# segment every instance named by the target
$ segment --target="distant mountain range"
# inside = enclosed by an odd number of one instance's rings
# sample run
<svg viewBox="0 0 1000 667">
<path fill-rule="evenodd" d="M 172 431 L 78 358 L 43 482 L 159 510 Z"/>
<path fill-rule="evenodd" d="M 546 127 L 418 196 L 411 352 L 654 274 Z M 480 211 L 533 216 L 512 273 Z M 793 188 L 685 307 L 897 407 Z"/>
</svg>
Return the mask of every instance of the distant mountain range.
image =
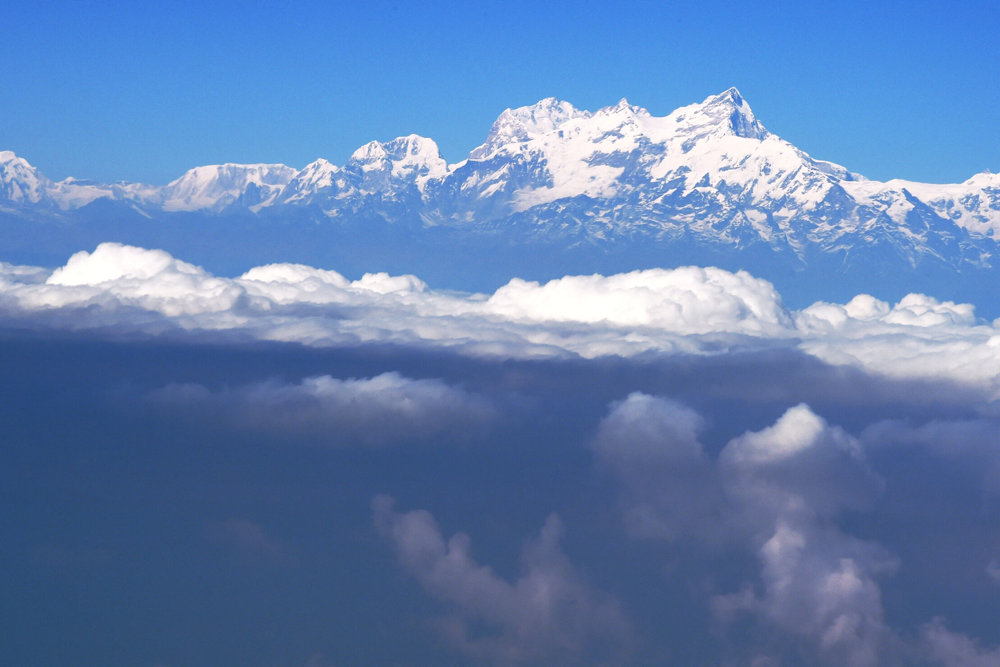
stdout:
<svg viewBox="0 0 1000 667">
<path fill-rule="evenodd" d="M 164 248 L 217 271 L 238 271 L 266 261 L 299 261 L 351 271 L 380 269 L 411 272 L 448 287 L 483 290 L 516 275 L 530 278 L 698 263 L 745 269 L 776 282 L 791 299 L 839 298 L 862 290 L 890 298 L 915 289 L 950 298 L 970 299 L 1000 312 L 995 286 L 1000 270 L 1000 174 L 981 173 L 959 184 L 872 181 L 830 162 L 815 159 L 765 129 L 735 88 L 659 118 L 625 102 L 590 113 L 554 99 L 502 112 L 483 143 L 457 164 L 446 164 L 432 140 L 414 135 L 361 146 L 342 167 L 320 159 L 300 169 L 278 164 L 197 166 L 164 187 L 133 183 L 101 184 L 75 179 L 50 181 L 22 157 L 0 151 L 0 260 L 60 264 L 68 253 L 110 240 Z"/>
</svg>

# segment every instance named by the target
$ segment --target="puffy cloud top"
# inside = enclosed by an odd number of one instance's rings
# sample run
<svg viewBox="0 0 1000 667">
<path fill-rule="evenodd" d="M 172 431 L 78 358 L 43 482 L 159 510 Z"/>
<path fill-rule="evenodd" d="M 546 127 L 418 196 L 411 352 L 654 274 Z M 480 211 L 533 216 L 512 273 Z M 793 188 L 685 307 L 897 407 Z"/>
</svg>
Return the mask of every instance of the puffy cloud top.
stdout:
<svg viewBox="0 0 1000 667">
<path fill-rule="evenodd" d="M 145 281 L 165 276 L 187 275 L 193 278 L 208 278 L 207 274 L 200 268 L 174 258 L 163 250 L 150 250 L 113 243 L 103 243 L 92 253 L 82 251 L 72 255 L 65 266 L 55 270 L 47 282 L 54 285 L 95 285 L 126 280 Z"/>
<path fill-rule="evenodd" d="M 103 296 L 109 296 L 124 304 L 159 312 L 169 317 L 217 312 L 232 309 L 243 290 L 229 281 L 212 276 L 199 267 L 176 259 L 162 250 L 149 250 L 113 243 L 103 243 L 93 253 L 79 252 L 71 257 L 65 266 L 55 270 L 44 283 L 49 287 L 82 288 L 75 290 L 50 289 L 36 292 L 42 304 L 56 307 L 77 305 L 89 301 L 101 301 Z"/>
<path fill-rule="evenodd" d="M 761 431 L 748 433 L 730 444 L 726 451 L 732 461 L 759 463 L 786 459 L 814 445 L 827 427 L 824 421 L 803 403 L 790 409 L 773 425 Z"/>
<path fill-rule="evenodd" d="M 543 284 L 515 279 L 497 291 L 487 302 L 491 311 L 512 319 L 593 323 L 659 328 L 678 333 L 736 332 L 763 335 L 781 335 L 791 327 L 791 320 L 772 285 L 745 272 L 732 273 L 716 268 L 685 267 L 672 270 L 654 269 L 609 276 L 569 276 Z"/>
<path fill-rule="evenodd" d="M 350 283 L 345 277 L 335 271 L 318 269 L 300 264 L 281 263 L 267 265 L 253 268 L 240 277 L 242 281 L 282 284 L 301 285 L 325 285 L 342 288 L 347 287 Z"/>
</svg>

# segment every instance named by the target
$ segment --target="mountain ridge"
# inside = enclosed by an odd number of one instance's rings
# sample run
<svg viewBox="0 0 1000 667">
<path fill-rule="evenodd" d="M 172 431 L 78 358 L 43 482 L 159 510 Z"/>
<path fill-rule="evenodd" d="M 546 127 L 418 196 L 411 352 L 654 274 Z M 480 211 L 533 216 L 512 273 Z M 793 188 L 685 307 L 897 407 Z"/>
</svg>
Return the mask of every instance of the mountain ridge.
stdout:
<svg viewBox="0 0 1000 667">
<path fill-rule="evenodd" d="M 1000 175 L 983 172 L 957 184 L 928 184 L 900 180 L 874 181 L 834 163 L 814 158 L 765 128 L 736 87 L 659 117 L 625 100 L 592 112 L 554 98 L 501 112 L 482 142 L 462 161 L 448 165 L 432 139 L 413 134 L 360 146 L 342 166 L 321 158 L 300 169 L 278 164 L 226 164 L 195 167 L 162 187 L 138 183 L 99 184 L 75 179 L 52 181 L 12 151 L 0 152 L 0 211 L 7 227 L 21 225 L 20 248 L 30 243 L 30 223 L 58 222 L 76 242 L 135 241 L 137 234 L 151 235 L 156 242 L 177 243 L 168 230 L 182 219 L 209 245 L 211 233 L 228 219 L 231 234 L 267 226 L 290 258 L 318 249 L 296 247 L 318 243 L 316 227 L 368 253 L 378 243 L 387 258 L 417 255 L 420 243 L 506 247 L 512 252 L 536 246 L 595 257 L 616 253 L 628 267 L 627 253 L 640 251 L 646 264 L 701 258 L 742 268 L 765 267 L 768 256 L 792 272 L 818 266 L 844 274 L 878 267 L 883 274 L 924 272 L 928 267 L 953 272 L 996 270 L 1000 233 Z M 601 262 L 567 266 L 585 272 Z"/>
<path fill-rule="evenodd" d="M 567 102 L 548 97 L 532 105 L 502 111 L 483 144 L 471 150 L 467 159 L 451 164 L 445 163 L 433 139 L 412 134 L 387 141 L 372 141 L 358 148 L 343 166 L 337 166 L 322 157 L 300 169 L 281 164 L 253 163 L 228 163 L 194 167 L 164 186 L 127 182 L 104 184 L 73 178 L 52 182 L 22 157 L 10 151 L 0 151 L 0 204 L 9 209 L 18 205 L 54 203 L 61 210 L 80 208 L 99 198 L 130 201 L 144 207 L 162 206 L 167 211 L 223 210 L 254 188 L 266 191 L 253 210 L 305 200 L 315 201 L 318 189 L 335 185 L 334 175 L 381 173 L 402 181 L 413 180 L 422 193 L 429 182 L 447 178 L 470 163 L 495 159 L 498 152 L 517 153 L 511 148 L 539 140 L 555 132 L 579 135 L 580 127 L 571 127 L 576 120 L 598 125 L 610 117 L 619 123 L 605 132 L 621 134 L 625 125 L 662 145 L 679 136 L 665 126 L 687 122 L 686 135 L 680 149 L 685 154 L 707 137 L 725 135 L 762 142 L 777 137 L 764 128 L 735 86 L 700 103 L 684 106 L 663 117 L 652 116 L 647 110 L 629 104 L 626 99 L 593 112 L 577 109 Z M 814 158 L 780 139 L 811 167 L 842 181 L 865 182 L 865 187 L 853 187 L 852 196 L 869 199 L 894 188 L 909 191 L 960 226 L 980 235 L 1000 234 L 1000 209 L 961 203 L 982 191 L 1000 189 L 1000 174 L 977 173 L 961 183 L 935 184 L 893 179 L 884 182 L 872 181 L 837 164 Z M 607 189 L 594 185 L 595 180 L 605 185 L 614 178 L 589 174 L 589 185 L 550 192 L 551 197 L 599 194 Z M 327 170 L 327 182 L 308 191 L 302 187 L 321 164 Z M 710 170 L 690 168 L 687 185 L 694 188 Z M 565 164 L 546 165 L 554 180 L 566 181 Z M 386 183 L 368 177 L 368 187 L 355 188 L 358 194 L 371 194 Z M 346 181 L 332 199 L 343 199 L 354 194 Z M 516 206 L 527 207 L 555 200 L 547 197 L 540 201 L 529 197 Z M 585 157 L 593 165 L 601 160 L 596 151 Z M 663 168 L 651 174 L 654 180 L 665 175 Z M 488 188 L 480 195 L 491 196 L 495 190 Z M 294 190 L 284 191 L 293 181 L 298 185 Z M 992 205 L 997 203 L 995 193 L 990 191 Z M 415 178 L 406 179 L 407 172 L 415 172 Z M 229 187 L 219 187 L 219 181 L 229 182 Z M 561 137 L 571 144 L 572 137 Z"/>
</svg>

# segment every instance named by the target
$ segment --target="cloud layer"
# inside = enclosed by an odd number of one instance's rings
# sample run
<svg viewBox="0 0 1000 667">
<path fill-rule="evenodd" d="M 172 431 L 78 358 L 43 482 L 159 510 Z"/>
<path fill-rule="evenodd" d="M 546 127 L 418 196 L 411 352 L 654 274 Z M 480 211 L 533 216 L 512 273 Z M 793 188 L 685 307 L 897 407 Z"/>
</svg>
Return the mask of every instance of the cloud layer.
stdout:
<svg viewBox="0 0 1000 667">
<path fill-rule="evenodd" d="M 612 355 L 631 357 L 653 354 L 717 354 L 779 346 L 798 349 L 823 361 L 889 377 L 946 380 L 973 386 L 992 401 L 1000 390 L 1000 325 L 976 320 L 972 305 L 938 301 L 928 295 L 910 294 L 894 306 L 862 294 L 845 304 L 817 303 L 800 311 L 787 310 L 771 284 L 745 273 L 693 267 L 640 271 L 611 276 L 571 276 L 541 284 L 515 279 L 491 295 L 434 291 L 416 277 L 374 273 L 351 282 L 334 271 L 284 264 L 257 267 L 236 278 L 219 278 L 160 251 L 105 243 L 91 253 L 81 251 L 52 273 L 32 267 L 0 266 L 0 312 L 7 325 L 103 331 L 116 335 L 184 335 L 198 339 L 289 341 L 318 347 L 381 343 L 448 348 L 470 354 L 519 358 Z"/>
</svg>

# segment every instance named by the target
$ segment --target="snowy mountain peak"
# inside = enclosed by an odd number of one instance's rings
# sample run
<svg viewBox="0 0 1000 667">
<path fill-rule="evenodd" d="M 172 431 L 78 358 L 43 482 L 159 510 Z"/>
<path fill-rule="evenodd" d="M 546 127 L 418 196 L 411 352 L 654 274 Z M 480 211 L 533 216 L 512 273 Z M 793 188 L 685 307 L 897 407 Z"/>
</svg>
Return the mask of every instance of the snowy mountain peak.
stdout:
<svg viewBox="0 0 1000 667">
<path fill-rule="evenodd" d="M 410 134 L 387 142 L 372 141 L 355 151 L 349 159 L 347 166 L 366 174 L 382 174 L 397 179 L 413 178 L 420 190 L 428 179 L 444 177 L 448 171 L 447 163 L 441 156 L 437 144 L 431 139 L 414 134 Z"/>
<path fill-rule="evenodd" d="M 320 158 L 305 166 L 293 177 L 281 192 L 276 201 L 281 203 L 300 204 L 312 203 L 315 197 L 321 193 L 338 190 L 344 187 L 343 170 L 326 159 Z"/>
<path fill-rule="evenodd" d="M 632 105 L 624 96 L 619 102 L 612 106 L 606 107 L 594 112 L 593 117 L 605 116 L 619 119 L 624 122 L 639 117 L 651 117 L 647 109 L 638 106 Z"/>
<path fill-rule="evenodd" d="M 965 185 L 984 187 L 1000 188 L 1000 173 L 994 173 L 990 171 L 985 171 L 975 174 L 962 183 Z"/>
<path fill-rule="evenodd" d="M 26 160 L 17 156 L 13 151 L 0 151 L 0 203 L 5 201 L 15 204 L 36 204 L 45 198 L 48 181 L 39 171 Z"/>
<path fill-rule="evenodd" d="M 250 183 L 273 185 L 285 185 L 297 170 L 282 164 L 248 164 L 226 163 L 222 164 L 201 166 L 190 169 L 181 176 L 170 183 L 167 187 L 201 187 L 211 185 L 215 185 L 223 187 L 236 187 Z"/>
<path fill-rule="evenodd" d="M 302 172 L 322 173 L 339 171 L 339 168 L 328 160 L 324 158 L 319 158 L 314 161 L 302 169 Z"/>
<path fill-rule="evenodd" d="M 372 141 L 357 149 L 351 156 L 350 161 L 360 163 L 371 163 L 386 160 L 394 162 L 431 162 L 440 158 L 439 150 L 437 144 L 431 139 L 414 134 L 410 134 L 386 142 Z"/>
<path fill-rule="evenodd" d="M 341 173 L 342 169 L 325 159 L 320 158 L 306 166 L 296 174 L 287 187 L 292 188 L 297 186 L 298 188 L 307 187 L 310 189 L 316 189 L 324 187 L 330 187 L 337 175 Z"/>
<path fill-rule="evenodd" d="M 730 87 L 725 91 L 709 98 L 714 103 L 731 104 L 737 107 L 743 107 L 746 103 L 739 90 L 735 87 Z"/>
<path fill-rule="evenodd" d="M 484 160 L 501 152 L 520 153 L 530 146 L 536 147 L 574 144 L 573 153 L 583 149 L 584 144 L 603 144 L 594 147 L 599 152 L 627 150 L 627 145 L 643 137 L 655 143 L 685 143 L 684 153 L 700 139 L 715 137 L 736 137 L 744 139 L 764 140 L 771 135 L 757 120 L 750 107 L 735 87 L 709 97 L 701 103 L 682 107 L 666 117 L 652 117 L 645 108 L 631 105 L 625 97 L 616 104 L 593 112 L 577 109 L 567 102 L 547 97 L 533 105 L 505 110 L 494 123 L 486 141 L 470 153 L 471 160 Z M 605 141 L 609 137 L 617 137 L 625 141 Z"/>
<path fill-rule="evenodd" d="M 734 86 L 721 93 L 708 97 L 701 103 L 681 107 L 668 116 L 679 126 L 684 127 L 690 134 L 701 135 L 709 134 L 718 135 L 727 135 L 750 139 L 762 140 L 768 137 L 769 133 L 757 120 L 749 105 Z"/>
<path fill-rule="evenodd" d="M 227 163 L 219 165 L 209 165 L 193 168 L 163 188 L 163 208 L 169 211 L 189 211 L 206 209 L 220 211 L 232 204 L 240 202 L 251 208 L 267 204 L 289 183 L 298 171 L 283 164 L 239 164 Z"/>
<path fill-rule="evenodd" d="M 470 152 L 470 159 L 476 160 L 487 158 L 506 145 L 523 143 L 537 136 L 551 133 L 570 120 L 591 117 L 589 112 L 576 109 L 570 103 L 550 97 L 542 100 L 533 105 L 504 110 L 494 123 L 485 143 Z"/>
<path fill-rule="evenodd" d="M 505 110 L 496 122 L 511 126 L 519 126 L 530 133 L 545 132 L 554 129 L 569 119 L 589 116 L 588 112 L 576 109 L 571 103 L 551 97 L 547 97 L 532 105 Z"/>
</svg>

